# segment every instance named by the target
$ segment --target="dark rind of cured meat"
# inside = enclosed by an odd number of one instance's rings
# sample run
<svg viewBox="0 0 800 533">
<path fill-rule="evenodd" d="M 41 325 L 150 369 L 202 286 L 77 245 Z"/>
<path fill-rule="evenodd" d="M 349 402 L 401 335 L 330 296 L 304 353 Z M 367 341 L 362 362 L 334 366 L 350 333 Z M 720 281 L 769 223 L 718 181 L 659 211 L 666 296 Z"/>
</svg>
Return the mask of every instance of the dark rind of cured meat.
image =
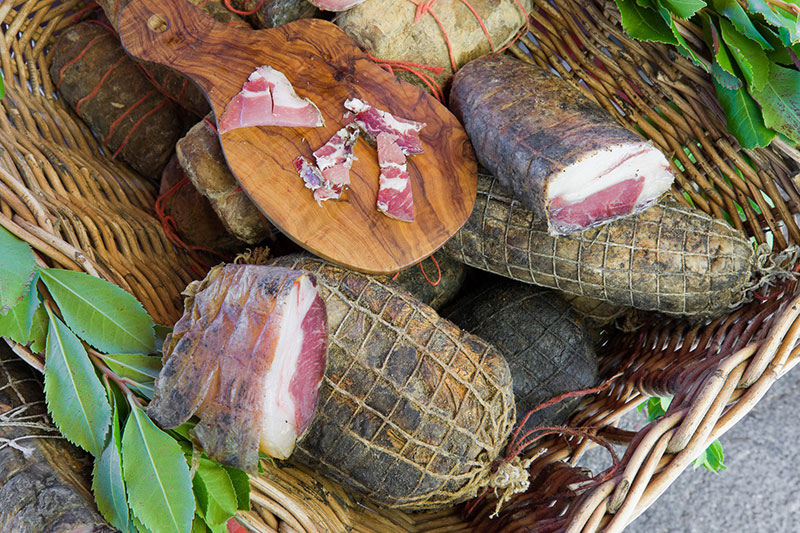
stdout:
<svg viewBox="0 0 800 533">
<path fill-rule="evenodd" d="M 163 428 L 176 428 L 195 414 L 201 419 L 193 430 L 200 444 L 209 457 L 221 463 L 251 472 L 256 470 L 265 412 L 273 406 L 264 404 L 266 381 L 272 367 L 282 332 L 279 328 L 294 284 L 311 274 L 301 271 L 255 265 L 229 265 L 214 266 L 204 280 L 194 282 L 187 287 L 184 314 L 165 341 L 163 353 L 164 365 L 155 383 L 153 399 L 147 409 L 148 415 Z M 305 364 L 301 370 L 313 372 L 307 379 L 321 380 L 324 367 L 325 345 L 319 346 L 319 337 L 308 338 L 312 345 L 303 347 L 319 351 L 322 367 Z M 295 390 L 309 391 L 307 387 L 293 386 Z M 325 328 L 325 317 L 321 316 L 321 328 Z M 301 420 L 310 420 L 306 414 Z"/>
<path fill-rule="evenodd" d="M 376 277 L 357 273 L 308 256 L 296 255 L 274 259 L 273 265 L 307 270 L 315 275 L 327 307 L 329 335 L 328 366 L 321 388 L 316 418 L 305 437 L 298 442 L 294 458 L 367 495 L 383 505 L 411 510 L 446 507 L 475 495 L 486 483 L 492 461 L 500 455 L 515 419 L 511 374 L 501 354 L 485 341 L 458 328 L 405 291 Z"/>
<path fill-rule="evenodd" d="M 51 53 L 50 74 L 60 93 L 111 152 L 127 162 L 142 175 L 157 179 L 168 162 L 176 142 L 184 132 L 180 109 L 150 83 L 134 61 L 127 56 L 115 34 L 98 24 L 84 22 L 69 27 L 60 34 L 53 45 Z"/>
<path fill-rule="evenodd" d="M 548 234 L 546 224 L 517 200 L 491 176 L 479 174 L 477 199 L 472 214 L 459 232 L 442 249 L 467 265 L 514 279 L 620 305 L 679 316 L 711 317 L 720 315 L 744 298 L 746 288 L 752 278 L 755 250 L 742 233 L 720 220 L 715 219 L 698 210 L 689 208 L 668 197 L 648 210 L 577 234 L 555 237 Z"/>
<path fill-rule="evenodd" d="M 223 253 L 235 251 L 243 247 L 245 243 L 228 233 L 208 199 L 197 190 L 188 179 L 184 182 L 186 174 L 180 165 L 177 157 L 174 153 L 162 174 L 159 192 L 164 214 L 170 217 L 181 240 L 191 246 L 195 246 Z"/>
<path fill-rule="evenodd" d="M 454 76 L 450 98 L 451 109 L 462 121 L 473 145 L 479 162 L 493 174 L 524 206 L 549 223 L 551 214 L 547 196 L 549 181 L 555 174 L 581 161 L 589 155 L 619 144 L 641 143 L 646 146 L 643 138 L 616 123 L 608 113 L 558 76 L 537 66 L 501 54 L 489 54 L 467 64 Z M 550 230 L 555 233 L 556 229 L 550 223 Z"/>
<path fill-rule="evenodd" d="M 320 14 L 317 9 L 306 0 L 264 0 L 254 14 L 244 17 L 254 28 L 261 29 L 278 27 L 293 21 L 305 18 L 312 18 Z M 254 3 L 250 0 L 232 0 L 231 3 L 237 10 L 250 11 L 253 7 Z"/>
<path fill-rule="evenodd" d="M 62 532 L 111 533 L 117 530 L 109 526 L 97 511 L 90 489 L 92 457 L 62 438 L 53 438 L 59 434 L 48 418 L 40 376 L 14 354 L 4 342 L 0 341 L 0 414 L 5 420 L 0 426 L 0 436 L 4 444 L 0 450 L 0 522 L 3 532 Z M 26 452 L 6 444 L 13 441 Z"/>
<path fill-rule="evenodd" d="M 262 242 L 270 236 L 277 234 L 278 230 L 272 226 L 244 192 L 227 165 L 218 136 L 214 127 L 214 118 L 212 113 L 195 125 L 177 143 L 175 149 L 180 163 L 193 185 L 204 196 L 208 198 L 227 231 L 245 243 L 252 245 Z"/>
<path fill-rule="evenodd" d="M 518 423 L 533 408 L 550 399 L 567 392 L 594 387 L 598 384 L 598 361 L 589 335 L 573 310 L 555 291 L 502 279 L 498 280 L 462 297 L 447 308 L 444 316 L 462 328 L 492 343 L 505 357 L 512 372 Z M 580 398 L 573 398 L 535 412 L 528 420 L 526 428 L 561 425 L 579 402 Z"/>
<path fill-rule="evenodd" d="M 429 258 L 417 264 L 400 271 L 395 279 L 391 276 L 381 277 L 384 281 L 394 283 L 411 293 L 422 302 L 438 311 L 450 302 L 457 295 L 463 284 L 467 273 L 467 266 L 450 256 L 441 252 L 437 252 L 432 255 L 438 264 L 438 269 L 441 274 L 438 285 L 432 284 L 440 277 L 433 260 Z"/>
</svg>

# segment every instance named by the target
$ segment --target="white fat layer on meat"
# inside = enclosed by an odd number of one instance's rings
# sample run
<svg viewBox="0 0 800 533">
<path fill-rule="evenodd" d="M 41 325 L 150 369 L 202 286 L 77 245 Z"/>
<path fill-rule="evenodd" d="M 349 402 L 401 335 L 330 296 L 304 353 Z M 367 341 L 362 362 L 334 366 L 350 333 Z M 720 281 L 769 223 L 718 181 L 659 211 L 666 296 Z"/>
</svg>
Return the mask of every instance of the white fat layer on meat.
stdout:
<svg viewBox="0 0 800 533">
<path fill-rule="evenodd" d="M 296 407 L 288 389 L 296 371 L 297 363 L 303 347 L 303 338 L 302 323 L 317 294 L 316 289 L 308 277 L 304 275 L 294 282 L 292 289 L 283 304 L 282 319 L 279 328 L 279 336 L 272 364 L 266 376 L 260 449 L 273 458 L 285 459 L 291 455 L 297 436 L 295 416 Z"/>
<path fill-rule="evenodd" d="M 375 108 L 378 113 L 390 128 L 397 132 L 404 134 L 411 131 L 420 131 L 425 124 L 416 122 L 410 123 L 399 122 L 393 115 L 385 111 Z M 356 113 L 359 113 L 372 107 L 358 99 L 349 99 L 344 104 L 346 108 Z M 364 121 L 357 120 L 357 122 L 362 122 Z"/>
<path fill-rule="evenodd" d="M 599 150 L 588 155 L 582 160 L 564 169 L 550 180 L 547 196 L 547 201 L 560 197 L 568 204 L 577 203 L 603 190 L 628 179 L 645 178 L 643 189 L 636 203 L 641 204 L 659 196 L 671 186 L 674 178 L 669 169 L 669 163 L 662 153 L 648 142 L 617 144 L 607 149 Z M 617 167 L 619 161 L 629 157 L 627 161 Z"/>
<path fill-rule="evenodd" d="M 409 183 L 409 177 L 386 178 L 381 175 L 380 182 L 380 189 L 383 190 L 391 189 L 399 191 L 404 191 L 407 187 Z"/>
<path fill-rule="evenodd" d="M 344 166 L 349 169 L 351 168 L 354 160 L 356 159 L 352 151 L 347 149 L 346 145 L 351 135 L 345 127 L 336 133 L 334 138 L 338 138 L 334 145 L 336 149 L 332 154 L 326 156 L 318 157 L 314 154 L 319 170 L 325 170 L 343 162 Z M 327 144 L 332 142 L 333 138 Z"/>
<path fill-rule="evenodd" d="M 300 98 L 295 92 L 292 85 L 283 73 L 268 66 L 264 66 L 255 71 L 269 83 L 273 84 L 271 92 L 274 106 L 290 108 L 303 108 L 311 104 L 307 99 Z"/>
</svg>

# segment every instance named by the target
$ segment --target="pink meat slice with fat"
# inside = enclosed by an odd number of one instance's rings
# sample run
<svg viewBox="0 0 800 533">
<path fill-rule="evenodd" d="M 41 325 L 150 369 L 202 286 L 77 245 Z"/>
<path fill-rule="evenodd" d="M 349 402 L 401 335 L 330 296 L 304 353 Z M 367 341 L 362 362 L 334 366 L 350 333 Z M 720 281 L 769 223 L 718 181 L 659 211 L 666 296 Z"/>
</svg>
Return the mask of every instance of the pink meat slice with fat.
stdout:
<svg viewBox="0 0 800 533">
<path fill-rule="evenodd" d="M 377 209 L 392 218 L 408 222 L 414 221 L 413 197 L 411 183 L 407 171 L 406 158 L 402 149 L 397 143 L 399 137 L 386 133 L 379 133 L 377 137 L 377 147 L 380 169 L 379 188 L 377 202 Z"/>
<path fill-rule="evenodd" d="M 320 148 L 313 152 L 317 164 L 313 165 L 300 155 L 294 161 L 294 167 L 303 179 L 307 188 L 314 190 L 314 199 L 321 205 L 322 201 L 333 199 L 340 199 L 343 192 L 350 184 L 350 170 L 355 159 L 354 148 L 359 135 L 357 130 L 346 128 L 342 128 L 334 134 L 330 140 Z"/>
<path fill-rule="evenodd" d="M 244 84 L 241 91 L 228 103 L 218 122 L 218 130 L 220 134 L 238 128 L 254 126 L 318 127 L 325 125 L 322 116 L 316 105 L 307 98 L 299 98 L 291 84 L 283 73 L 268 66 L 261 66 L 252 73 Z"/>
<path fill-rule="evenodd" d="M 356 124 L 369 138 L 374 139 L 381 133 L 387 133 L 397 136 L 397 144 L 402 150 L 405 155 L 410 155 L 423 153 L 419 132 L 426 124 L 396 117 L 385 111 L 380 110 L 356 98 L 345 101 L 345 107 L 355 115 L 344 117 Z"/>
<path fill-rule="evenodd" d="M 325 368 L 327 348 L 327 317 L 324 303 L 318 292 L 315 278 L 308 272 L 256 265 L 224 265 L 213 268 L 202 282 L 190 285 L 185 312 L 165 344 L 165 364 L 155 384 L 154 397 L 146 412 L 163 428 L 175 428 L 195 414 L 200 420 L 193 432 L 209 457 L 224 464 L 252 472 L 256 470 L 259 450 L 275 458 L 285 458 L 292 454 L 295 442 L 308 428 L 313 418 L 319 389 Z"/>
</svg>

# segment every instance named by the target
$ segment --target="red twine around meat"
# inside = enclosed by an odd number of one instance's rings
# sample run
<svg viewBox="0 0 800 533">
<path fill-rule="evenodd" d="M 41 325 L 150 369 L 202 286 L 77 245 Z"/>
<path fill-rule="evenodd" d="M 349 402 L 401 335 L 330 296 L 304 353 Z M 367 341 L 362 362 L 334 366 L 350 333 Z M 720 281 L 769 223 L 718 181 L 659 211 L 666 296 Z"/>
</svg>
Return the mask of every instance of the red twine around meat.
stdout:
<svg viewBox="0 0 800 533">
<path fill-rule="evenodd" d="M 517 458 L 523 451 L 538 440 L 549 435 L 560 435 L 584 438 L 591 440 L 608 450 L 612 457 L 613 465 L 581 487 L 582 491 L 604 482 L 616 473 L 620 465 L 620 461 L 612 445 L 604 439 L 592 433 L 594 428 L 588 427 L 571 428 L 560 426 L 541 426 L 530 429 L 521 436 L 520 435 L 531 415 L 536 412 L 560 402 L 566 399 L 579 397 L 600 392 L 608 388 L 620 375 L 618 374 L 610 378 L 597 387 L 568 392 L 550 399 L 532 408 L 518 424 L 516 429 L 512 435 L 504 457 L 495 461 L 492 467 L 493 473 L 500 469 L 502 465 L 514 461 L 518 462 L 527 470 L 538 453 L 523 463 Z M 478 497 L 468 504 L 465 510 L 466 516 L 470 515 L 490 491 L 486 490 Z M 499 497 L 493 517 L 497 515 L 503 503 L 512 496 L 513 492 L 507 491 Z M 528 491 L 528 486 L 524 485 L 524 491 Z"/>
<path fill-rule="evenodd" d="M 235 8 L 231 5 L 230 0 L 224 0 L 224 3 L 227 9 L 236 14 L 243 16 L 248 16 L 253 14 L 257 12 L 263 5 L 265 0 L 260 0 L 256 6 L 256 7 L 251 10 L 247 11 L 239 10 Z"/>
<path fill-rule="evenodd" d="M 184 177 L 169 189 L 157 198 L 155 206 L 156 213 L 160 220 L 165 234 L 173 244 L 183 249 L 196 261 L 197 265 L 192 265 L 193 270 L 201 277 L 205 276 L 206 271 L 211 267 L 200 256 L 197 252 L 201 252 L 215 256 L 223 260 L 228 259 L 225 255 L 213 250 L 187 244 L 182 239 L 179 234 L 177 224 L 174 218 L 166 213 L 165 208 L 165 202 L 175 194 L 183 186 L 189 183 L 189 177 Z"/>
</svg>

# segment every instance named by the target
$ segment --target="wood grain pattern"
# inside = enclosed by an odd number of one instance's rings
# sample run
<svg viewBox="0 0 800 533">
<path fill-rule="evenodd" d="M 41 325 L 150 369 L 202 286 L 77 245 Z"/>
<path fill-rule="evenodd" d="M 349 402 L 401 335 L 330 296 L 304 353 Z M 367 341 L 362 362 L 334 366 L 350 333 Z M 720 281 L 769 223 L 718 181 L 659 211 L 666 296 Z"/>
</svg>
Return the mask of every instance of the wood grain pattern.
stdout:
<svg viewBox="0 0 800 533">
<path fill-rule="evenodd" d="M 231 130 L 220 137 L 227 161 L 245 191 L 272 222 L 304 248 L 324 258 L 356 270 L 371 273 L 389 273 L 415 263 L 433 253 L 466 222 L 475 201 L 477 171 L 474 153 L 463 127 L 451 113 L 430 95 L 382 70 L 335 25 L 318 19 L 304 19 L 276 29 L 252 31 L 221 25 L 190 4 L 176 1 L 136 0 L 120 16 L 120 35 L 126 50 L 140 58 L 169 65 L 194 79 L 205 90 L 217 118 L 254 69 L 265 64 L 285 73 L 300 97 L 309 97 L 320 109 L 326 126 L 318 128 L 257 127 Z M 420 133 L 425 153 L 407 158 L 414 197 L 416 219 L 412 224 L 391 219 L 376 210 L 379 170 L 376 150 L 361 139 L 356 146 L 347 201 L 329 201 L 318 206 L 291 163 L 300 154 L 314 161 L 311 154 L 343 126 L 344 100 L 355 97 L 400 117 L 427 123 Z"/>
</svg>

